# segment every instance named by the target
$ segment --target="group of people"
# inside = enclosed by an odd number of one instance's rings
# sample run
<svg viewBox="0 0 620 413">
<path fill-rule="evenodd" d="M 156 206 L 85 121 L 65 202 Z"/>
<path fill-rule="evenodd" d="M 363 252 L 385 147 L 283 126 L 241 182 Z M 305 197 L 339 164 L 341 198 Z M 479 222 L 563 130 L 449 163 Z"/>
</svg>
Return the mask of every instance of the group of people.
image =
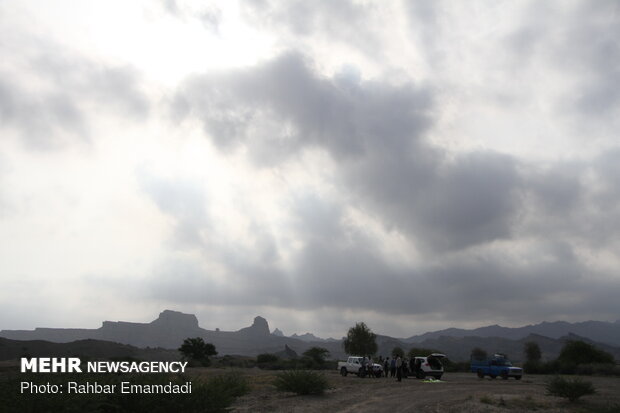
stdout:
<svg viewBox="0 0 620 413">
<path fill-rule="evenodd" d="M 365 371 L 367 377 L 381 377 L 384 375 L 387 379 L 388 375 L 392 378 L 396 377 L 397 381 L 402 381 L 403 377 L 408 378 L 406 377 L 414 372 L 414 359 L 410 360 L 399 355 L 391 358 L 387 356 L 384 360 L 381 355 L 378 360 L 378 364 L 383 366 L 383 370 L 380 375 L 378 370 L 376 373 L 373 368 L 373 359 L 369 356 L 364 357 L 361 362 L 363 371 Z"/>
</svg>

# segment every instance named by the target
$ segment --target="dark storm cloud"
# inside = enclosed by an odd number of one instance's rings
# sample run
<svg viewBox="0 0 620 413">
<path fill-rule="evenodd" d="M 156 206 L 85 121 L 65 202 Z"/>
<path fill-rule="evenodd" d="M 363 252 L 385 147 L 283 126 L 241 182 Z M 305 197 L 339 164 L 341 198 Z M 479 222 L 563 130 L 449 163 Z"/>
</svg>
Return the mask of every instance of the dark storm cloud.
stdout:
<svg viewBox="0 0 620 413">
<path fill-rule="evenodd" d="M 293 229 L 304 246 L 296 258 L 294 267 L 285 272 L 272 257 L 265 259 L 253 248 L 242 248 L 231 243 L 217 242 L 208 246 L 212 258 L 225 265 L 227 272 L 217 277 L 197 261 L 175 260 L 164 265 L 146 283 L 153 298 L 182 304 L 207 303 L 211 305 L 271 306 L 311 310 L 323 307 L 360 310 L 374 309 L 386 314 L 447 314 L 453 322 L 495 318 L 500 313 L 516 314 L 520 317 L 533 319 L 577 317 L 585 313 L 603 315 L 620 309 L 616 300 L 592 303 L 610 295 L 604 291 L 617 289 L 620 285 L 618 281 L 593 272 L 580 263 L 569 244 L 561 241 L 543 241 L 534 246 L 525 259 L 489 252 L 448 256 L 413 268 L 388 262 L 377 249 L 376 242 L 360 228 L 347 222 L 341 206 L 309 196 L 298 199 L 292 211 L 295 218 Z"/>
<path fill-rule="evenodd" d="M 342 172 L 343 185 L 361 200 L 361 205 L 380 217 L 385 225 L 405 232 L 424 246 L 441 250 L 459 248 L 508 237 L 518 200 L 515 195 L 519 183 L 514 161 L 510 157 L 489 152 L 470 153 L 450 159 L 439 149 L 428 144 L 423 135 L 431 124 L 431 91 L 409 84 L 398 86 L 377 82 L 350 83 L 319 76 L 298 54 L 286 54 L 258 68 L 220 76 L 203 76 L 190 81 L 177 98 L 177 111 L 188 110 L 203 121 L 205 130 L 218 146 L 227 150 L 245 144 L 258 164 L 271 164 L 276 157 L 261 159 L 262 152 L 254 148 L 266 148 L 284 158 L 297 155 L 307 148 L 321 148 L 330 154 Z"/>
<path fill-rule="evenodd" d="M 133 119 L 146 117 L 149 109 L 149 102 L 140 90 L 138 73 L 130 67 L 113 67 L 85 59 L 46 42 L 39 41 L 36 54 L 24 52 L 24 56 L 15 57 L 16 61 L 21 59 L 26 68 L 17 73 L 5 71 L 0 78 L 0 118 L 4 125 L 17 129 L 29 147 L 39 149 L 47 149 L 59 145 L 66 139 L 66 135 L 87 141 L 90 134 L 89 118 L 101 111 Z"/>
<path fill-rule="evenodd" d="M 588 248 L 598 252 L 613 249 L 620 241 L 620 191 L 617 183 L 620 178 L 620 171 L 617 166 L 620 161 L 620 150 L 616 148 L 603 153 L 589 161 L 560 161 L 543 167 L 533 164 L 527 164 L 528 168 L 521 171 L 526 199 L 525 208 L 521 213 L 524 218 L 520 231 L 523 236 L 532 236 L 544 239 L 562 239 L 575 245 Z"/>
<path fill-rule="evenodd" d="M 590 160 L 550 162 L 544 165 L 491 151 L 449 152 L 426 139 L 434 125 L 433 113 L 442 111 L 433 95 L 439 91 L 412 83 L 396 85 L 381 81 L 361 81 L 358 76 L 322 76 L 300 54 L 288 53 L 258 66 L 217 75 L 211 74 L 192 78 L 178 91 L 175 112 L 201 120 L 207 135 L 223 152 L 243 148 L 257 166 L 277 167 L 309 150 L 321 150 L 330 156 L 336 170 L 331 182 L 338 187 L 341 198 L 329 200 L 309 197 L 294 200 L 289 212 L 297 219 L 291 230 L 303 246 L 293 258 L 293 266 L 285 269 L 274 260 L 258 261 L 251 250 L 228 255 L 245 257 L 233 265 L 226 263 L 238 288 L 228 290 L 226 296 L 233 303 L 312 309 L 321 306 L 348 309 L 370 309 L 391 314 L 441 314 L 453 320 L 493 319 L 499 317 L 537 320 L 584 316 L 611 317 L 620 307 L 607 291 L 617 290 L 620 284 L 604 265 L 594 265 L 586 256 L 592 251 L 606 253 L 619 241 L 618 153 L 614 150 Z M 401 233 L 422 252 L 423 262 L 411 265 L 399 265 L 383 257 L 377 242 L 345 218 L 347 207 L 352 207 L 383 223 L 385 231 Z M 592 70 L 592 62 L 573 64 L 571 75 L 583 86 L 582 97 L 596 90 L 593 84 L 607 85 L 617 74 L 600 51 L 607 48 L 615 55 L 606 33 L 600 32 L 601 45 L 589 52 L 576 40 L 574 53 L 565 48 L 567 58 L 576 59 L 587 54 L 604 66 L 600 73 Z M 441 36 L 447 22 L 441 14 L 449 10 L 449 2 L 432 3 L 416 2 L 407 4 L 424 37 Z M 532 61 L 539 65 L 546 48 L 528 44 L 546 30 L 542 26 L 522 24 L 524 31 L 499 41 L 513 47 L 505 53 L 536 53 Z M 427 50 L 441 61 L 441 39 L 433 39 Z M 614 91 L 600 103 L 608 109 L 614 106 Z M 600 31 L 595 22 L 582 30 Z M 579 111 L 579 98 L 570 100 Z M 544 35 L 541 44 L 552 42 Z"/>
</svg>

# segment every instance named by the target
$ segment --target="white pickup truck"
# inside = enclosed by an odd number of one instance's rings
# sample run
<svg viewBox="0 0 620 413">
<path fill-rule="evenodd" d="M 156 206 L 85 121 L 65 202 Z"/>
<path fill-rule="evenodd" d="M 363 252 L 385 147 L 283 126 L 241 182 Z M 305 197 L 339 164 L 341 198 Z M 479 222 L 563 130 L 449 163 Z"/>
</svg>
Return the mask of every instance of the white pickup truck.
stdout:
<svg viewBox="0 0 620 413">
<path fill-rule="evenodd" d="M 355 356 L 350 356 L 346 362 L 338 362 L 338 369 L 343 377 L 350 373 L 355 374 L 361 377 L 365 377 L 368 373 L 362 367 L 362 363 L 363 357 Z M 382 377 L 383 368 L 380 364 L 374 363 L 372 365 L 373 374 L 377 377 Z"/>
</svg>

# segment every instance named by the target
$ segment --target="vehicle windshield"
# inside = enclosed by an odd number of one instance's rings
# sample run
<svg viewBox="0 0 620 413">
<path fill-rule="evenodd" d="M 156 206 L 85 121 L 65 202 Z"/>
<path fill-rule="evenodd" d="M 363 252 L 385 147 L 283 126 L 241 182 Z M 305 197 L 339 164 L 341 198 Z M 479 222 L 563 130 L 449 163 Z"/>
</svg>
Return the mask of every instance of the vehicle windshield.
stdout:
<svg viewBox="0 0 620 413">
<path fill-rule="evenodd" d="M 505 359 L 500 359 L 498 360 L 497 361 L 497 365 L 500 366 L 512 366 L 511 362 Z"/>
</svg>

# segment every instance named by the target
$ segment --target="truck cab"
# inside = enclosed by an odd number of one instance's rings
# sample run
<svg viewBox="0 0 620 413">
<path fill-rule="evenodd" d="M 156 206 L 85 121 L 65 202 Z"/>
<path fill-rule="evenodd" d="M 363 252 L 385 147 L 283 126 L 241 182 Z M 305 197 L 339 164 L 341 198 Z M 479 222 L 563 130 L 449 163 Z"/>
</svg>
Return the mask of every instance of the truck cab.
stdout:
<svg viewBox="0 0 620 413">
<path fill-rule="evenodd" d="M 367 371 L 362 368 L 362 363 L 363 357 L 357 356 L 349 356 L 346 362 L 338 362 L 338 370 L 342 376 L 346 376 L 350 373 L 355 374 L 361 377 L 366 377 Z M 381 377 L 383 371 L 383 367 L 380 364 L 374 363 L 372 365 L 372 374 L 377 377 Z"/>
<path fill-rule="evenodd" d="M 471 371 L 476 373 L 480 379 L 487 375 L 493 379 L 499 376 L 503 379 L 508 379 L 509 377 L 513 377 L 517 380 L 521 379 L 523 372 L 521 368 L 512 366 L 512 364 L 507 357 L 501 354 L 495 354 L 493 358 L 484 360 L 472 358 L 470 364 Z"/>
</svg>

